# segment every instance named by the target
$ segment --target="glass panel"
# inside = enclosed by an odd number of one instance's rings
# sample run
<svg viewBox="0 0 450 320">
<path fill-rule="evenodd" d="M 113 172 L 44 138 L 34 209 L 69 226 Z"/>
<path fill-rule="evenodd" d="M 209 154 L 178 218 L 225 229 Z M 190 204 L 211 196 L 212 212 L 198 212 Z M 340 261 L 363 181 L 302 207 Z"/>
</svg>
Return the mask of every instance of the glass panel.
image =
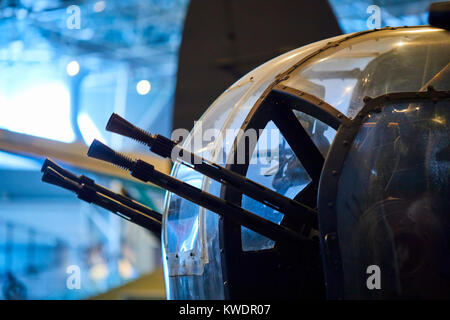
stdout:
<svg viewBox="0 0 450 320">
<path fill-rule="evenodd" d="M 221 268 L 218 227 L 218 215 L 181 198 L 174 194 L 169 194 L 166 201 L 170 205 L 166 217 L 164 238 L 164 245 L 165 267 L 168 272 L 166 278 L 168 299 L 224 299 L 224 292 Z M 176 165 L 177 178 L 197 187 L 202 188 L 201 176 L 195 171 L 183 165 Z M 217 196 L 220 192 L 221 183 L 210 181 L 207 191 Z"/>
<path fill-rule="evenodd" d="M 449 68 L 448 49 L 450 42 L 450 37 L 447 31 L 440 29 L 425 27 L 393 30 L 383 30 L 359 36 L 343 42 L 337 47 L 326 50 L 322 53 L 317 55 L 291 75 L 283 84 L 317 96 L 348 116 L 353 118 L 362 107 L 364 96 L 376 97 L 387 93 L 424 90 L 430 84 L 438 90 L 447 90 L 449 86 L 449 79 L 436 76 L 442 71 Z"/>
<path fill-rule="evenodd" d="M 188 275 L 200 275 L 203 271 L 203 267 L 201 259 L 201 250 L 202 242 L 199 238 L 200 222 L 198 213 L 199 207 L 193 203 L 188 201 L 183 201 L 183 199 L 176 195 L 172 195 L 170 202 L 170 207 L 166 221 L 166 238 L 172 241 L 166 243 L 166 254 L 170 263 L 170 276 L 185 274 Z M 197 172 L 185 166 L 181 166 L 178 170 L 178 178 L 200 189 L 202 181 Z"/>
<path fill-rule="evenodd" d="M 260 137 L 251 157 L 247 173 L 248 178 L 289 198 L 294 198 L 311 180 L 306 171 L 274 123 L 271 120 L 262 131 Z M 253 251 L 273 248 L 274 241 L 244 227 L 242 227 L 242 249 L 245 251 Z M 242 198 L 242 207 L 271 221 L 279 224 L 284 216 L 281 213 L 263 204 L 244 195 Z"/>
<path fill-rule="evenodd" d="M 348 298 L 396 298 L 421 299 L 448 298 L 450 293 L 450 232 L 449 198 L 450 190 L 450 140 L 448 126 L 450 119 L 450 101 L 437 102 L 391 103 L 384 107 L 382 112 L 373 114 L 366 119 L 354 141 L 344 164 L 338 186 L 337 199 L 338 233 L 344 271 L 345 293 Z M 379 266 L 381 274 L 381 290 L 368 290 L 366 283 L 368 276 L 366 269 L 372 265 Z"/>
<path fill-rule="evenodd" d="M 323 156 L 326 157 L 328 153 L 331 144 L 336 134 L 336 130 L 321 121 L 310 116 L 304 113 L 297 110 L 292 110 L 313 141 Z"/>
<path fill-rule="evenodd" d="M 219 216 L 215 213 L 199 207 L 171 193 L 168 199 L 170 203 L 170 209 L 167 216 L 166 229 L 164 243 L 165 268 L 169 272 L 166 278 L 168 299 L 225 299 L 220 256 L 218 226 Z M 218 196 L 220 191 L 221 184 L 212 180 L 208 192 Z M 183 171 L 196 173 L 191 169 L 181 165 L 178 171 L 181 177 Z M 182 218 L 177 218 L 177 213 L 181 213 Z M 178 233 L 172 232 L 177 228 Z M 174 246 L 176 240 L 178 244 Z M 181 207 L 186 205 L 190 207 Z"/>
</svg>

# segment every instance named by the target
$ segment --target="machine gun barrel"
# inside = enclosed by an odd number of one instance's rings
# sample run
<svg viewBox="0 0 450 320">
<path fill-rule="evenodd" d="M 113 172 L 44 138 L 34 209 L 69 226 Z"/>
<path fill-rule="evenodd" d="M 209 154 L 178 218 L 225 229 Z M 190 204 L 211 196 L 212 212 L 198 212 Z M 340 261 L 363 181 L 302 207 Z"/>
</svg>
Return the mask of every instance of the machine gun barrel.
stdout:
<svg viewBox="0 0 450 320">
<path fill-rule="evenodd" d="M 111 190 L 104 187 L 100 185 L 96 184 L 94 180 L 84 175 L 80 175 L 78 176 L 63 168 L 50 159 L 48 157 L 44 162 L 40 172 L 43 172 L 49 167 L 53 169 L 60 174 L 65 177 L 79 184 L 83 184 L 92 187 L 96 191 L 125 205 L 128 207 L 135 209 L 161 222 L 162 220 L 162 215 L 148 207 L 132 199 L 120 194 L 116 193 Z"/>
<path fill-rule="evenodd" d="M 77 194 L 79 199 L 83 200 L 89 203 L 93 203 L 103 208 L 156 234 L 160 237 L 161 231 L 161 222 L 158 220 L 140 211 L 130 207 L 102 193 L 96 191 L 92 186 L 76 182 L 69 178 L 74 176 L 70 173 L 67 177 L 48 165 L 43 171 L 42 181 L 58 186 L 71 191 Z"/>
<path fill-rule="evenodd" d="M 177 179 L 156 170 L 153 165 L 147 163 L 139 159 L 134 160 L 120 153 L 115 151 L 97 140 L 94 140 L 89 149 L 88 156 L 111 163 L 126 170 L 130 171 L 132 176 L 145 182 L 151 182 L 188 200 L 197 204 L 222 216 L 228 217 L 235 222 L 267 237 L 273 240 L 303 245 L 310 244 L 311 240 L 309 240 L 290 229 L 267 220 L 232 203 L 203 191 L 195 187 Z"/>
<path fill-rule="evenodd" d="M 237 189 L 244 194 L 258 201 L 311 227 L 317 228 L 318 224 L 317 214 L 315 210 L 297 201 L 284 196 L 239 174 L 210 161 L 191 153 L 177 145 L 177 143 L 165 137 L 158 134 L 153 135 L 135 126 L 115 113 L 113 113 L 107 123 L 106 130 L 126 136 L 147 145 L 151 151 L 163 157 L 170 158 L 175 154 L 176 160 L 213 179 L 221 183 L 229 185 Z M 189 159 L 189 161 L 184 160 Z"/>
</svg>

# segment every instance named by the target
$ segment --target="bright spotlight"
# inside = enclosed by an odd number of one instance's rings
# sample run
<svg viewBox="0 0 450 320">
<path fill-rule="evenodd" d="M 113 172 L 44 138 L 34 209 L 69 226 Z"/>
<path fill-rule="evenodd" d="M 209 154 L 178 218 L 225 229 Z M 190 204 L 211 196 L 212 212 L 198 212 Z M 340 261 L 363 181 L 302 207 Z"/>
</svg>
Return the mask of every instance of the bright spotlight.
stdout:
<svg viewBox="0 0 450 320">
<path fill-rule="evenodd" d="M 71 76 L 75 76 L 76 75 L 79 73 L 80 67 L 77 61 L 73 61 L 69 62 L 66 68 L 67 74 Z"/>
<path fill-rule="evenodd" d="M 0 127 L 12 131 L 68 143 L 73 142 L 75 138 L 70 119 L 71 110 L 70 99 L 70 93 L 64 85 L 58 82 L 51 82 L 47 83 L 37 83 L 33 86 L 16 91 L 12 96 L 7 99 L 0 96 Z"/>
<path fill-rule="evenodd" d="M 151 85 L 149 81 L 147 80 L 142 80 L 137 83 L 136 89 L 139 95 L 145 95 L 149 93 L 151 89 Z"/>
</svg>

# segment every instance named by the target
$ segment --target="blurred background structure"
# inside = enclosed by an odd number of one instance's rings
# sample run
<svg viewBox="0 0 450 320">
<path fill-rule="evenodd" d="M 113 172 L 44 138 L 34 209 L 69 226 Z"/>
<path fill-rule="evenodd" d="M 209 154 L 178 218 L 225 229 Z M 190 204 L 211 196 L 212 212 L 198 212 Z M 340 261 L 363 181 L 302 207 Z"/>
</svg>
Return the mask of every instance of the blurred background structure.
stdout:
<svg viewBox="0 0 450 320">
<path fill-rule="evenodd" d="M 217 84 L 214 90 L 203 90 L 214 77 L 198 79 L 193 68 L 177 82 L 178 54 L 182 41 L 183 27 L 188 8 L 192 8 L 191 16 L 201 16 L 201 0 L 179 0 L 106 0 L 102 1 L 80 0 L 0 0 L 0 299 L 78 299 L 98 296 L 106 298 L 164 298 L 161 264 L 160 240 L 148 232 L 100 209 L 82 202 L 66 191 L 41 183 L 39 169 L 46 155 L 73 170 L 93 177 L 99 183 L 118 191 L 123 190 L 134 198 L 161 212 L 165 194 L 161 189 L 136 182 L 119 170 L 98 163 L 84 156 L 91 141 L 96 138 L 122 151 L 135 153 L 155 164 L 161 170 L 169 172 L 171 164 L 148 154 L 141 145 L 104 131 L 109 114 L 116 112 L 146 130 L 170 136 L 173 127 L 175 92 L 190 79 L 195 79 L 195 86 L 205 93 L 205 99 L 188 101 L 194 107 L 183 111 L 193 119 L 203 112 L 217 95 L 240 77 L 264 61 L 312 40 L 306 36 L 309 30 L 300 30 L 306 37 L 287 45 L 276 46 L 269 52 L 263 52 L 252 61 L 242 64 Z M 428 6 L 433 1 L 415 0 L 332 0 L 323 2 L 336 18 L 334 34 L 368 30 L 368 20 L 374 12 L 367 9 L 375 4 L 380 10 L 379 27 L 426 24 Z M 238 9 L 238 1 L 228 1 L 228 15 L 222 15 L 226 0 L 217 0 L 212 12 L 217 12 L 223 19 L 210 15 L 202 20 L 204 30 L 214 29 L 220 21 L 232 25 L 239 13 L 239 21 L 262 20 L 270 24 L 271 4 L 278 0 L 259 0 L 264 10 Z M 71 266 L 79 266 L 81 273 L 81 289 L 70 289 L 67 284 Z M 228 69 L 233 68 L 233 51 L 227 51 L 211 68 L 226 64 Z M 227 37 L 236 43 L 247 24 L 234 24 L 233 33 Z M 139 286 L 139 293 L 126 294 L 109 290 L 123 286 Z M 305 4 L 301 12 L 295 12 L 299 19 L 316 19 Z M 212 51 L 224 44 L 213 39 L 204 39 Z M 130 281 L 143 278 L 149 289 Z M 291 20 L 278 28 L 289 33 Z M 311 21 L 319 28 L 323 21 Z M 189 61 L 189 57 L 182 56 L 179 61 Z"/>
<path fill-rule="evenodd" d="M 171 135 L 171 113 L 176 80 L 177 57 L 187 0 L 129 1 L 80 1 L 36 0 L 30 1 L 0 1 L 0 150 L 0 214 L 0 297 L 4 299 L 12 298 L 45 299 L 75 299 L 91 297 L 144 275 L 158 270 L 161 265 L 160 241 L 147 231 L 105 211 L 78 200 L 73 194 L 41 182 L 39 169 L 46 155 L 76 171 L 94 177 L 97 182 L 117 190 L 124 189 L 133 197 L 161 212 L 164 194 L 162 190 L 142 185 L 110 167 L 99 164 L 85 157 L 87 147 L 95 137 L 119 149 L 135 153 L 143 152 L 145 148 L 103 130 L 111 112 L 117 112 L 138 125 L 154 132 Z M 68 266 L 79 265 L 81 272 L 81 289 L 69 290 L 66 285 Z M 165 298 L 160 277 L 160 292 L 155 292 L 155 298 Z M 160 163 L 168 173 L 169 163 Z"/>
</svg>

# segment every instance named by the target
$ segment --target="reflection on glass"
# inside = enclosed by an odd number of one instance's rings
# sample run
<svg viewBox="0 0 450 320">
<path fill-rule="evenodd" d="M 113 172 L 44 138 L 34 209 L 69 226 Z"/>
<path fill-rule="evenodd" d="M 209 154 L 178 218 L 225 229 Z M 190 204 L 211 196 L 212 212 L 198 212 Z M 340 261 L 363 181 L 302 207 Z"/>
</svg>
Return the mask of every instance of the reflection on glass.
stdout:
<svg viewBox="0 0 450 320">
<path fill-rule="evenodd" d="M 165 227 L 163 237 L 166 274 L 166 287 L 169 299 L 224 299 L 224 294 L 220 256 L 218 226 L 218 214 L 208 211 L 191 202 L 185 200 L 174 194 L 170 194 L 166 200 L 169 204 L 169 209 L 166 216 Z M 174 170 L 177 174 L 177 178 L 199 188 L 202 187 L 202 175 L 186 166 L 177 164 Z M 212 194 L 219 196 L 221 184 L 214 181 L 209 181 L 206 190 Z"/>
<path fill-rule="evenodd" d="M 293 111 L 297 118 L 312 140 L 325 159 L 327 155 L 331 144 L 336 134 L 336 130 L 319 120 L 315 118 L 297 110 L 293 110 Z"/>
<path fill-rule="evenodd" d="M 290 198 L 294 197 L 306 186 L 310 179 L 306 171 L 274 123 L 270 121 L 263 130 L 251 158 L 247 173 L 248 178 L 277 192 Z M 245 251 L 254 251 L 258 250 L 269 249 L 274 246 L 274 241 L 244 227 L 242 227 L 242 249 Z M 284 216 L 281 213 L 263 204 L 244 195 L 242 198 L 242 207 L 271 221 L 279 224 Z"/>
<path fill-rule="evenodd" d="M 278 129 L 271 120 L 263 130 L 251 158 L 247 173 L 248 178 L 277 192 L 289 198 L 294 198 L 311 180 L 305 169 Z M 297 110 L 293 110 L 294 114 L 324 157 L 327 155 L 330 145 L 337 131 L 315 118 Z M 242 226 L 242 247 L 244 251 L 254 251 L 258 250 L 269 249 L 274 246 L 274 241 L 267 238 Z M 283 216 L 281 213 L 255 200 L 244 195 L 242 199 L 242 207 L 275 223 L 281 223 Z"/>
<path fill-rule="evenodd" d="M 448 63 L 448 47 L 450 39 L 447 31 L 440 29 L 422 27 L 392 31 L 380 31 L 359 36 L 343 42 L 337 47 L 326 50 L 306 63 L 293 73 L 283 84 L 309 93 L 322 99 L 349 117 L 354 117 L 362 107 L 364 96 L 376 97 L 386 93 L 399 92 L 418 91 L 427 86 L 439 72 L 445 68 Z M 434 81 L 435 90 L 446 90 L 448 83 L 448 79 L 445 81 Z M 317 87 L 323 88 L 322 92 L 313 89 Z"/>
<path fill-rule="evenodd" d="M 450 234 L 449 198 L 450 192 L 450 140 L 448 126 L 450 119 L 450 105 L 448 100 L 435 103 L 429 102 L 391 103 L 385 106 L 382 112 L 373 114 L 366 119 L 352 145 L 343 167 L 338 187 L 337 199 L 338 231 L 344 271 L 346 297 L 351 298 L 383 298 L 431 299 L 448 297 L 450 288 L 450 258 L 449 254 Z M 367 276 L 366 270 L 369 265 L 378 265 L 382 273 L 382 290 L 367 290 L 366 283 Z"/>
</svg>

